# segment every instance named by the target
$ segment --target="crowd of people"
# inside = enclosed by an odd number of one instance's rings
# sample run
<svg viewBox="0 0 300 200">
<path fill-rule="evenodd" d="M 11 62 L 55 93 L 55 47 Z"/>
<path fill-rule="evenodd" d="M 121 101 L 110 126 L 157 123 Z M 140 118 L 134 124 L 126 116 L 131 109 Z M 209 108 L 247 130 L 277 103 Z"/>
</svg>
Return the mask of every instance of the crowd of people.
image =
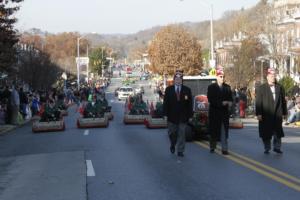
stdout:
<svg viewBox="0 0 300 200">
<path fill-rule="evenodd" d="M 23 86 L 15 84 L 7 85 L 0 87 L 0 124 L 8 124 L 17 125 L 21 124 L 24 120 L 28 120 L 35 116 L 40 116 L 42 121 L 56 120 L 60 118 L 60 112 L 66 109 L 70 104 L 84 105 L 84 104 L 88 105 L 87 109 L 98 110 L 94 109 L 93 99 L 97 99 L 97 107 L 99 102 L 103 102 L 107 107 L 107 101 L 102 100 L 105 99 L 105 94 L 104 90 L 109 84 L 108 80 L 104 82 L 97 81 L 93 86 L 83 85 L 78 91 L 76 87 L 72 87 L 60 89 L 56 88 L 52 88 L 48 90 L 32 90 L 28 89 L 24 90 Z M 89 115 L 91 113 L 86 111 L 85 115 Z M 90 108 L 89 102 L 92 106 Z M 104 106 L 100 106 L 101 108 Z"/>
<path fill-rule="evenodd" d="M 48 120 L 52 116 L 51 112 L 57 113 L 57 109 L 61 110 L 66 109 L 65 105 L 78 101 L 72 89 L 67 89 L 63 91 L 60 91 L 55 88 L 50 88 L 52 89 L 41 91 L 43 90 L 36 91 L 32 90 L 28 90 L 24 91 L 22 86 L 15 85 L 7 85 L 4 89 L 0 89 L 0 114 L 0 124 L 10 124 L 17 125 L 23 122 L 24 120 L 31 119 L 32 116 L 39 115 L 41 116 L 43 120 Z M 55 115 L 57 118 L 57 114 Z"/>
</svg>

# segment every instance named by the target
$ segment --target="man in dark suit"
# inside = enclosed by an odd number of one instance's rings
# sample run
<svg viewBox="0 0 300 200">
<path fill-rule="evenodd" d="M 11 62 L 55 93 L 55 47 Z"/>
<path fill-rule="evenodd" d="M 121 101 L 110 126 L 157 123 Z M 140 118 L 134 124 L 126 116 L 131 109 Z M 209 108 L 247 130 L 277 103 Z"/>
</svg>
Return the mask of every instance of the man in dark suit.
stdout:
<svg viewBox="0 0 300 200">
<path fill-rule="evenodd" d="M 209 123 L 210 145 L 210 153 L 214 153 L 216 146 L 217 141 L 221 141 L 222 150 L 222 154 L 228 155 L 228 138 L 229 122 L 230 112 L 233 100 L 231 88 L 228 84 L 224 83 L 224 72 L 222 67 L 218 67 L 216 71 L 217 82 L 210 85 L 208 87 L 207 95 L 209 103 Z"/>
<path fill-rule="evenodd" d="M 284 134 L 282 126 L 283 117 L 286 118 L 287 114 L 287 106 L 285 98 L 285 92 L 283 87 L 276 82 L 276 74 L 275 69 L 269 67 L 267 74 L 267 83 L 262 84 L 256 91 L 256 115 L 259 122 L 259 135 L 262 139 L 264 144 L 265 154 L 269 154 L 271 147 L 271 140 L 273 137 L 273 151 L 279 154 L 282 154 L 281 147 L 281 138 L 284 137 Z"/>
<path fill-rule="evenodd" d="M 193 113 L 192 106 L 192 96 L 190 88 L 183 85 L 183 71 L 177 70 L 174 77 L 174 85 L 166 87 L 164 98 L 163 105 L 164 116 L 167 116 L 168 124 L 168 133 L 170 140 L 171 144 L 170 149 L 171 153 L 175 153 L 175 147 L 177 143 L 177 154 L 180 158 L 184 156 L 185 142 L 185 131 L 188 120 L 192 117 Z"/>
</svg>

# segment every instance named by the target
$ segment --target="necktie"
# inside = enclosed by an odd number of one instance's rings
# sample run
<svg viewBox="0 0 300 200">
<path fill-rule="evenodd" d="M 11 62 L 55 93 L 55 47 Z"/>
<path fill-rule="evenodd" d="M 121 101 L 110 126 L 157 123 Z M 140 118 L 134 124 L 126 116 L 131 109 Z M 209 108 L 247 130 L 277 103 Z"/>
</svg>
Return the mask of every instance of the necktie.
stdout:
<svg viewBox="0 0 300 200">
<path fill-rule="evenodd" d="M 180 101 L 180 91 L 178 86 L 176 90 L 177 101 Z"/>
</svg>

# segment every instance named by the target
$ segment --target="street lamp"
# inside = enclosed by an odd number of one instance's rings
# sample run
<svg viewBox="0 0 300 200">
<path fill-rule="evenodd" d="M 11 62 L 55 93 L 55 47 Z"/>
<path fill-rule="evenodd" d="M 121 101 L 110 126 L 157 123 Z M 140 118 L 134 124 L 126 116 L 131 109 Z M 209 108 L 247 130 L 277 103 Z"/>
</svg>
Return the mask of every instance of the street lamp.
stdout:
<svg viewBox="0 0 300 200">
<path fill-rule="evenodd" d="M 210 47 L 211 45 L 210 50 L 210 65 L 213 67 L 215 67 L 215 63 L 216 65 L 214 58 L 214 45 L 213 47 L 214 43 L 213 30 L 213 4 L 206 1 L 201 0 L 200 3 L 201 3 L 206 6 L 209 7 L 210 7 L 210 16 L 211 14 L 210 19 L 210 44 L 211 42 Z M 184 0 L 179 0 L 182 1 Z"/>
<path fill-rule="evenodd" d="M 262 72 L 260 72 L 261 74 L 260 73 L 261 77 L 260 80 L 261 78 L 261 84 L 263 84 L 264 80 L 263 73 L 264 69 L 263 71 L 264 62 L 267 61 L 267 57 L 263 56 L 259 56 L 256 60 L 261 61 L 260 71 Z"/>
<path fill-rule="evenodd" d="M 81 65 L 80 60 L 80 40 L 86 36 L 88 34 L 85 34 L 77 38 L 77 87 L 79 91 L 80 88 L 80 63 Z M 87 78 L 88 76 L 88 72 L 89 74 L 88 70 L 88 66 L 87 69 Z M 95 34 L 95 32 L 92 32 L 92 34 Z"/>
</svg>

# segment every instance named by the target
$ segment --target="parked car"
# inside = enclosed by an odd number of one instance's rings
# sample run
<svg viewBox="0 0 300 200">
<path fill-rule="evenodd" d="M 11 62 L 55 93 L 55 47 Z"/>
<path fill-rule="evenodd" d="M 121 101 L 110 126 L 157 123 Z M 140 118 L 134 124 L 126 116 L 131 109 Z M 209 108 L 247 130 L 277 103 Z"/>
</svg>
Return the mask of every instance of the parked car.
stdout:
<svg viewBox="0 0 300 200">
<path fill-rule="evenodd" d="M 128 86 L 122 86 L 124 87 L 120 87 L 118 91 L 118 99 L 119 101 L 123 99 L 127 99 L 129 96 L 134 94 L 134 91 L 132 87 Z"/>
</svg>

